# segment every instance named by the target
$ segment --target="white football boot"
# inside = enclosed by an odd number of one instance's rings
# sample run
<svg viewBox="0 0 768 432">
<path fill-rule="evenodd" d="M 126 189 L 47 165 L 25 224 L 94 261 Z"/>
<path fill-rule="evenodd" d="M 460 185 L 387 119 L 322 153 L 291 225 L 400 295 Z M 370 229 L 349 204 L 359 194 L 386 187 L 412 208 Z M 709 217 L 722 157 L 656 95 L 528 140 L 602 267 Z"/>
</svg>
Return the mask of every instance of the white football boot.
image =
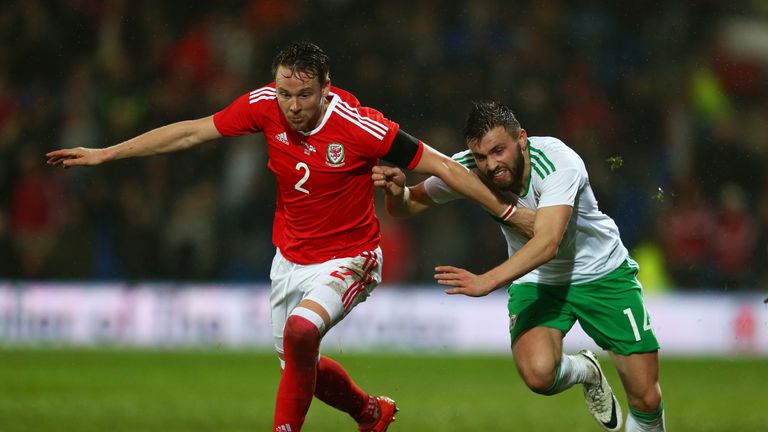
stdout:
<svg viewBox="0 0 768 432">
<path fill-rule="evenodd" d="M 601 425 L 604 430 L 612 432 L 619 431 L 622 425 L 622 414 L 621 407 L 616 398 L 607 380 L 604 375 L 596 356 L 589 350 L 583 350 L 578 353 L 595 367 L 598 374 L 599 384 L 583 384 L 583 390 L 587 405 L 590 412 L 597 422 Z"/>
</svg>

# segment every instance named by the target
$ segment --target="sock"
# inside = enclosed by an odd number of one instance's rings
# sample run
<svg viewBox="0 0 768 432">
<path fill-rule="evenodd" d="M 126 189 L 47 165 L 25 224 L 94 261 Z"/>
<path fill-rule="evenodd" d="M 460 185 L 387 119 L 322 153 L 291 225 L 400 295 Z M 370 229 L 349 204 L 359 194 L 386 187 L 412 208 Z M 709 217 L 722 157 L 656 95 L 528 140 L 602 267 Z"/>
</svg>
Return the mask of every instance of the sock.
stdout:
<svg viewBox="0 0 768 432">
<path fill-rule="evenodd" d="M 299 316 L 290 316 L 286 322 L 284 332 L 284 351 L 285 365 L 278 389 L 274 421 L 274 432 L 298 432 L 302 427 L 314 393 L 317 376 L 317 363 L 320 341 L 320 336 L 318 328 L 308 320 Z"/>
<path fill-rule="evenodd" d="M 368 424 L 374 420 L 377 404 L 375 398 L 370 396 L 358 387 L 343 367 L 336 361 L 321 355 L 318 367 L 315 395 L 318 399 L 331 406 L 347 413 L 359 424 Z"/>
<path fill-rule="evenodd" d="M 625 432 L 664 432 L 665 430 L 664 406 L 662 400 L 657 411 L 653 412 L 645 412 L 636 410 L 629 406 L 629 414 L 626 421 L 625 428 Z"/>
<path fill-rule="evenodd" d="M 597 372 L 592 365 L 580 355 L 571 355 L 563 354 L 556 374 L 555 381 L 551 387 L 544 393 L 548 395 L 553 395 L 561 392 L 569 388 L 578 383 L 594 382 L 598 377 Z"/>
</svg>

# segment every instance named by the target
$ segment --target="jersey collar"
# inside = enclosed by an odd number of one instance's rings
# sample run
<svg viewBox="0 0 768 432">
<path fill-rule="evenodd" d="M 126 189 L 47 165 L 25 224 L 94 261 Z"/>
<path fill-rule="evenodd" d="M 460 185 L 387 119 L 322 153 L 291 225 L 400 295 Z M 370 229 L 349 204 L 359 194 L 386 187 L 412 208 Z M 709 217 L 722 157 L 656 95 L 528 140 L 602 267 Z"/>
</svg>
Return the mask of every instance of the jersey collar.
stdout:
<svg viewBox="0 0 768 432">
<path fill-rule="evenodd" d="M 532 169 L 529 169 L 529 174 L 527 178 L 526 184 L 524 192 L 520 196 L 521 198 L 526 197 L 530 188 Z M 531 146 L 530 139 L 527 139 L 527 145 L 528 159 L 530 162 L 530 150 Z"/>
<path fill-rule="evenodd" d="M 334 108 L 340 99 L 340 97 L 332 92 L 329 92 L 330 100 L 329 104 L 320 123 L 317 127 L 312 130 L 308 132 L 298 131 L 301 134 L 305 136 L 309 136 L 319 132 L 326 123 L 330 117 Z"/>
</svg>

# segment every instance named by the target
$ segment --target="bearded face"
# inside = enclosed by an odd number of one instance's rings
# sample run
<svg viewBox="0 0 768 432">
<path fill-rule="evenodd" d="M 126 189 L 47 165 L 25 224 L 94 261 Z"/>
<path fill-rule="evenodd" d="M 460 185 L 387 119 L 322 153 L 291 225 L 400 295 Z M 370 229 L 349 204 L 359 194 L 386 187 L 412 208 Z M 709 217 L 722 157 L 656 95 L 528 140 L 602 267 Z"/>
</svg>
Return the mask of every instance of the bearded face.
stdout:
<svg viewBox="0 0 768 432">
<path fill-rule="evenodd" d="M 481 139 L 470 141 L 469 147 L 472 152 L 478 167 L 482 174 L 498 188 L 516 193 L 523 188 L 523 177 L 525 166 L 525 161 L 522 148 L 522 140 L 526 137 L 524 132 L 517 138 L 512 137 L 503 126 L 497 126 L 485 134 Z"/>
</svg>

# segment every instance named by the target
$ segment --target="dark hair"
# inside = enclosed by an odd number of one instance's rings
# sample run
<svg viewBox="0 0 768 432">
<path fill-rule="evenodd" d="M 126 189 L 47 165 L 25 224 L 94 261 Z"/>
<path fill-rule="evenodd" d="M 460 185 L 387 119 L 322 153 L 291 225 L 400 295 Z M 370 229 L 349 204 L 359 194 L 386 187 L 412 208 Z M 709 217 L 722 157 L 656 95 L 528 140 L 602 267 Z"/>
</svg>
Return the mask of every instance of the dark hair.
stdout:
<svg viewBox="0 0 768 432">
<path fill-rule="evenodd" d="M 515 138 L 519 137 L 521 126 L 510 108 L 500 102 L 494 101 L 484 101 L 480 102 L 474 102 L 471 110 L 468 116 L 464 131 L 465 139 L 468 141 L 481 139 L 488 132 L 498 126 L 503 126 L 510 135 Z"/>
<path fill-rule="evenodd" d="M 311 78 L 317 77 L 320 84 L 324 84 L 329 78 L 329 58 L 325 52 L 318 46 L 310 42 L 293 42 L 281 50 L 274 59 L 272 66 L 272 73 L 273 77 L 276 75 L 277 69 L 281 66 L 288 68 L 291 72 L 295 73 L 305 74 Z"/>
</svg>

